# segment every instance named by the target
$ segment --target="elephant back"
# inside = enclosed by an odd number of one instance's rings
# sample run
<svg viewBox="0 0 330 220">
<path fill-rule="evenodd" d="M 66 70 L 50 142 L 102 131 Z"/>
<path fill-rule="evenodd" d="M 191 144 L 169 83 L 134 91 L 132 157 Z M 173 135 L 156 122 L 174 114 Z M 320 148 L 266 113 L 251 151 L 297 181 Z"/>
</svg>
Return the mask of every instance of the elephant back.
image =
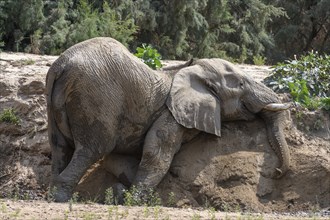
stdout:
<svg viewBox="0 0 330 220">
<path fill-rule="evenodd" d="M 82 101 L 98 105 L 104 105 L 104 110 L 113 106 L 120 106 L 121 110 L 131 121 L 134 120 L 138 123 L 143 121 L 163 106 L 170 89 L 171 80 L 160 72 L 156 72 L 143 63 L 142 61 L 133 55 L 119 42 L 111 38 L 93 38 L 73 46 L 63 53 L 59 59 L 65 60 L 65 66 L 61 77 L 66 89 L 66 93 L 69 98 L 74 98 L 73 96 L 84 97 Z"/>
</svg>

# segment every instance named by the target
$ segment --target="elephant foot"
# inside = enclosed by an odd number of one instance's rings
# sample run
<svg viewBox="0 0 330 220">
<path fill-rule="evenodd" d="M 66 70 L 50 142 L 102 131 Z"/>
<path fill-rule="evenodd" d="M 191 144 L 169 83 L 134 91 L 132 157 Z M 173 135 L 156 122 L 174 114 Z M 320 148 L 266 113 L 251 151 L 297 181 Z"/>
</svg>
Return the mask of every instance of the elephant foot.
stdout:
<svg viewBox="0 0 330 220">
<path fill-rule="evenodd" d="M 112 187 L 115 200 L 116 206 L 117 204 L 119 205 L 123 205 L 124 203 L 124 194 L 126 189 L 127 191 L 127 189 L 124 185 L 120 183 L 117 183 L 112 186 Z"/>
<path fill-rule="evenodd" d="M 48 197 L 50 201 L 61 202 L 61 203 L 66 202 L 68 202 L 71 198 L 73 193 L 73 189 L 74 187 L 69 186 L 63 183 L 65 183 L 58 175 L 58 177 L 54 179 L 51 185 L 48 193 Z"/>
<path fill-rule="evenodd" d="M 54 201 L 57 202 L 62 203 L 67 202 L 71 199 L 71 195 L 66 194 L 68 193 L 64 193 L 58 192 L 60 193 L 56 193 L 54 197 Z"/>
<path fill-rule="evenodd" d="M 55 186 L 51 186 L 48 192 L 47 199 L 50 202 L 58 202 L 62 203 L 67 202 L 71 199 L 72 195 L 72 192 L 69 191 L 59 187 Z"/>
</svg>

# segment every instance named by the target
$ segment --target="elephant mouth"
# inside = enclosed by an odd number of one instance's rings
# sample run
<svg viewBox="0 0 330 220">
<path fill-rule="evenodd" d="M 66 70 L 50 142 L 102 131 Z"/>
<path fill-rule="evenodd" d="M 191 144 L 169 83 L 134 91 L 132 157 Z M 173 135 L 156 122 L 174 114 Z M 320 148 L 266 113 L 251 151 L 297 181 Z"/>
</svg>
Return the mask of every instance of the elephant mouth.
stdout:
<svg viewBox="0 0 330 220">
<path fill-rule="evenodd" d="M 255 113 L 254 113 L 251 111 L 249 109 L 245 104 L 246 103 L 242 102 L 242 113 L 244 117 L 243 119 L 245 120 L 249 120 L 247 121 L 255 119 L 256 117 Z"/>
<path fill-rule="evenodd" d="M 248 121 L 253 120 L 256 118 L 255 112 L 254 114 L 249 108 L 243 103 L 245 102 L 240 102 L 238 108 L 237 106 L 236 111 L 232 112 L 229 114 L 225 114 L 223 118 L 225 122 L 226 121 L 229 121 L 244 120 Z"/>
</svg>

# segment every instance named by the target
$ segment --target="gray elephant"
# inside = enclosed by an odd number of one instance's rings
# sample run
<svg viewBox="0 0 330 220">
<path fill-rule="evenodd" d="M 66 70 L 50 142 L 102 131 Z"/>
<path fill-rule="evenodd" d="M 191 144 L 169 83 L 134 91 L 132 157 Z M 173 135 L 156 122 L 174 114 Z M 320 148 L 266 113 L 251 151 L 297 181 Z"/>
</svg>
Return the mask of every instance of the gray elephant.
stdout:
<svg viewBox="0 0 330 220">
<path fill-rule="evenodd" d="M 49 140 L 52 151 L 52 187 L 56 187 L 55 200 L 61 202 L 69 200 L 75 187 L 88 168 L 94 163 L 108 154 L 124 154 L 141 155 L 141 160 L 131 184 L 152 188 L 158 185 L 168 170 L 174 157 L 183 143 L 188 142 L 200 132 L 206 132 L 221 137 L 221 121 L 251 120 L 258 116 L 262 117 L 266 123 L 269 140 L 280 161 L 280 165 L 274 173 L 274 177 L 278 177 L 285 173 L 289 166 L 289 151 L 283 134 L 282 121 L 288 104 L 281 104 L 275 93 L 262 84 L 253 80 L 232 64 L 222 59 L 200 59 L 160 71 L 154 71 L 133 55 L 120 43 L 110 38 L 95 38 L 75 45 L 64 52 L 53 64 L 47 74 L 46 84 L 47 105 L 49 129 Z"/>
</svg>

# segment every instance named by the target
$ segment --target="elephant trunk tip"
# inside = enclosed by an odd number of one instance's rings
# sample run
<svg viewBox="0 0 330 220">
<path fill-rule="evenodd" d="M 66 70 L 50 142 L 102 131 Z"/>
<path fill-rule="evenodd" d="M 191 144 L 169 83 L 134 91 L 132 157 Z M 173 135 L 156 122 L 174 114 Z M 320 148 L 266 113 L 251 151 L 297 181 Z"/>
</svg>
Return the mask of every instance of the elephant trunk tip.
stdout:
<svg viewBox="0 0 330 220">
<path fill-rule="evenodd" d="M 279 179 L 283 177 L 287 172 L 289 169 L 287 166 L 283 166 L 279 168 L 275 168 L 275 170 L 271 177 L 273 179 Z"/>
<path fill-rule="evenodd" d="M 272 177 L 274 179 L 279 179 L 283 176 L 285 172 L 283 172 L 280 168 L 276 168 L 274 173 Z"/>
</svg>

